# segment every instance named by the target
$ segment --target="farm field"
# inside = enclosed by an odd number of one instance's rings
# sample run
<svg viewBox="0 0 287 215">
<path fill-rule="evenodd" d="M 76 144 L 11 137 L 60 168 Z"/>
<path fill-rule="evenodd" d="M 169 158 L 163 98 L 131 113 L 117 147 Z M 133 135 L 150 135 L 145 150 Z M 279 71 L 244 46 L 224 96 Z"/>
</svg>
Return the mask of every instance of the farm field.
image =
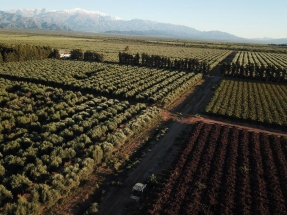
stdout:
<svg viewBox="0 0 287 215">
<path fill-rule="evenodd" d="M 210 49 L 207 43 L 195 42 L 189 45 L 188 42 L 179 42 L 172 39 L 168 43 L 166 39 L 152 38 L 153 39 L 137 37 L 124 38 L 115 36 L 87 34 L 86 35 L 68 34 L 66 35 L 61 32 L 58 34 L 49 36 L 48 34 L 22 33 L 17 32 L 10 34 L 7 32 L 1 33 L 0 29 L 0 43 L 15 44 L 19 44 L 28 43 L 34 45 L 42 45 L 51 46 L 51 47 L 69 51 L 73 49 L 94 50 L 100 53 L 103 53 L 105 61 L 110 62 L 118 62 L 118 53 L 124 51 L 125 47 L 129 46 L 129 53 L 133 54 L 140 53 L 146 53 L 150 55 L 155 54 L 168 57 L 172 59 L 197 58 L 202 61 L 204 60 L 209 61 L 210 64 L 214 66 L 232 52 L 226 48 L 229 45 L 224 44 L 224 48 L 220 48 L 220 45 L 210 43 Z M 216 49 L 218 45 L 220 49 Z"/>
<path fill-rule="evenodd" d="M 18 199 L 18 203 L 14 204 L 17 200 L 16 195 L 30 196 L 31 204 L 35 213 L 43 205 L 48 208 L 64 196 L 69 194 L 70 190 L 78 186 L 82 180 L 87 179 L 96 165 L 106 162 L 112 157 L 112 153 L 130 138 L 138 133 L 158 117 L 160 110 L 156 107 L 147 108 L 145 104 L 139 103 L 131 105 L 126 101 L 120 101 L 103 97 L 95 97 L 89 94 L 83 95 L 79 92 L 65 91 L 61 89 L 23 82 L 16 82 L 0 79 L 1 92 L 0 101 L 0 165 L 1 175 L 0 180 L 1 194 L 0 205 L 6 204 L 6 213 L 12 213 L 21 209 L 21 204 L 29 204 L 24 196 Z"/>
<path fill-rule="evenodd" d="M 92 214 L 91 209 L 98 210 L 99 214 L 142 214 L 142 209 L 129 211 L 131 187 L 138 182 L 145 182 L 152 173 L 161 181 L 163 176 L 167 180 L 157 188 L 159 198 L 150 198 L 145 214 L 287 214 L 286 168 L 287 88 L 285 83 L 286 49 L 267 45 L 218 43 L 178 40 L 166 38 L 150 38 L 71 34 L 4 32 L 0 29 L 0 43 L 15 44 L 29 43 L 33 45 L 49 46 L 68 51 L 75 49 L 91 50 L 104 55 L 104 63 L 74 60 L 47 59 L 0 63 L 0 213 L 11 214 Z M 186 62 L 197 59 L 201 63 L 207 63 L 212 71 L 209 75 L 202 71 L 172 67 L 148 66 L 139 66 L 123 65 L 119 63 L 119 52 L 129 55 L 144 54 Z M 185 138 L 183 145 L 177 144 L 177 138 Z M 169 170 L 170 175 L 161 175 Z M 231 64 L 221 63 L 232 60 Z"/>
<path fill-rule="evenodd" d="M 287 62 L 286 64 L 287 59 L 287 55 L 285 54 L 272 53 L 260 52 L 253 52 L 241 51 L 239 52 L 238 52 L 232 61 L 232 63 L 237 64 L 237 63 L 241 65 L 246 65 L 250 64 L 263 65 L 266 67 L 269 65 L 273 65 L 277 67 L 287 67 Z"/>
<path fill-rule="evenodd" d="M 0 65 L 0 76 L 11 79 L 31 81 L 37 83 L 60 87 L 67 89 L 80 90 L 89 93 L 95 93 L 122 99 L 131 99 L 138 102 L 155 102 L 160 101 L 164 104 L 170 103 L 180 94 L 197 83 L 202 78 L 202 74 L 196 74 L 192 72 L 176 71 L 171 71 L 163 69 L 153 69 L 141 67 L 133 67 L 127 68 L 127 66 L 105 64 L 103 63 L 95 63 L 49 59 L 39 61 L 13 62 Z"/>
<path fill-rule="evenodd" d="M 234 126 L 213 123 L 195 122 L 193 126 L 189 139 L 185 142 L 169 173 L 164 176 L 165 180 L 163 188 L 159 188 L 158 196 L 154 201 L 150 201 L 150 206 L 146 214 L 286 214 L 287 208 L 286 200 L 287 196 L 287 187 L 285 182 L 287 177 L 287 159 L 286 152 L 287 141 L 286 136 L 274 135 L 262 132 L 256 132 Z"/>
<path fill-rule="evenodd" d="M 119 51 L 123 51 L 126 46 L 130 46 L 131 51 L 136 50 L 139 52 L 150 50 L 151 54 L 157 53 L 158 50 L 165 53 L 173 53 L 172 56 L 179 58 L 182 50 L 188 50 L 188 48 L 211 49 L 217 49 L 241 51 L 258 51 L 280 53 L 287 53 L 287 47 L 282 47 L 272 46 L 265 44 L 236 43 L 220 42 L 213 42 L 193 40 L 181 40 L 170 38 L 151 37 L 131 36 L 85 33 L 69 32 L 58 31 L 60 32 L 50 31 L 36 31 L 24 29 L 24 31 L 13 29 L 15 30 L 0 29 L 0 43 L 11 44 L 24 44 L 26 43 L 34 45 L 46 45 L 60 49 L 68 50 L 80 48 L 86 50 L 98 50 L 107 55 L 116 55 Z"/>
<path fill-rule="evenodd" d="M 258 52 L 253 52 L 241 51 L 236 54 L 231 62 L 227 64 L 223 64 L 221 68 L 221 72 L 224 76 L 236 78 L 246 78 L 255 80 L 259 80 L 269 82 L 287 82 L 287 54 L 274 53 Z"/>
<path fill-rule="evenodd" d="M 223 79 L 215 91 L 213 97 L 206 107 L 204 112 L 213 115 L 243 120 L 250 122 L 257 122 L 260 124 L 265 124 L 285 128 L 286 130 L 287 120 L 287 93 L 287 86 L 282 84 L 269 83 L 263 82 L 245 80 L 227 79 Z"/>
<path fill-rule="evenodd" d="M 157 102 L 161 105 L 167 105 L 171 103 L 195 85 L 202 79 L 202 75 L 191 72 L 140 67 L 123 66 L 115 64 L 50 59 L 19 62 L 1 63 L 0 74 L 1 95 L 0 100 L 1 107 L 0 145 L 1 193 L 0 210 L 7 214 L 14 214 L 23 211 L 29 214 L 37 214 L 54 206 L 60 200 L 71 194 L 82 182 L 87 180 L 97 166 L 108 166 L 107 168 L 117 169 L 122 163 L 113 158 L 116 151 L 143 131 L 155 121 L 159 120 L 161 110 L 157 107 L 148 104 Z M 215 57 L 209 53 L 211 63 L 229 52 L 219 51 L 220 55 Z"/>
</svg>

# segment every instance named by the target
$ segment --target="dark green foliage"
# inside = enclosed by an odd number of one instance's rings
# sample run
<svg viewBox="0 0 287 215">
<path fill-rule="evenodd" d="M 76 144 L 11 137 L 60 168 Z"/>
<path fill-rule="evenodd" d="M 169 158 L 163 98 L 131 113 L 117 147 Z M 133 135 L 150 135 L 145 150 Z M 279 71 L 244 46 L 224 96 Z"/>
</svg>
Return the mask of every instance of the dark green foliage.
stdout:
<svg viewBox="0 0 287 215">
<path fill-rule="evenodd" d="M 7 169 L 14 171 L 15 171 L 19 168 L 22 168 L 24 166 L 25 162 L 25 158 L 22 158 L 17 156 L 11 155 L 9 155 L 4 158 L 4 163 Z"/>
<path fill-rule="evenodd" d="M 113 158 L 114 147 L 120 147 L 134 132 L 127 128 L 123 129 L 118 127 L 130 119 L 135 119 L 141 110 L 147 109 L 145 104 L 130 104 L 126 101 L 121 101 L 114 99 L 108 99 L 104 97 L 95 97 L 91 94 L 83 94 L 79 91 L 70 91 L 65 89 L 49 87 L 39 84 L 34 84 L 22 81 L 11 81 L 1 78 L 0 83 L 0 182 L 0 209 L 8 214 L 35 214 L 40 203 L 45 208 L 52 207 L 59 199 L 63 199 L 74 188 L 78 186 L 81 180 L 88 179 L 97 164 L 101 164 Z M 15 70 L 21 70 L 23 64 L 31 65 L 36 62 L 12 63 L 0 64 L 8 68 L 14 65 L 19 65 Z M 65 63 L 82 63 L 93 70 L 93 63 L 69 61 L 60 61 Z M 55 63 L 61 60 L 50 59 L 38 62 L 49 61 Z M 17 202 L 17 197 L 21 196 L 28 198 Z M 44 63 L 38 68 L 46 69 Z M 30 74 L 34 73 L 34 69 L 28 70 Z M 103 72 L 103 78 L 107 74 Z M 54 81 L 48 84 L 54 85 Z"/>
<path fill-rule="evenodd" d="M 106 126 L 108 127 L 109 131 L 114 131 L 117 127 L 118 125 L 115 121 L 109 120 L 106 122 Z"/>
<path fill-rule="evenodd" d="M 3 167 L 0 163 L 0 176 L 3 176 L 5 174 L 5 170 L 4 165 Z M 0 157 L 1 157 L 1 156 L 0 155 Z"/>
<path fill-rule="evenodd" d="M 158 182 L 155 175 L 153 174 L 151 174 L 148 178 L 148 182 L 147 180 L 148 185 L 153 187 L 157 185 L 158 183 Z"/>
<path fill-rule="evenodd" d="M 95 161 L 93 159 L 89 158 L 85 158 L 83 161 L 79 162 L 81 167 L 81 169 L 78 174 L 81 179 L 83 180 L 88 178 L 91 173 L 92 173 L 94 169 Z"/>
<path fill-rule="evenodd" d="M 35 180 L 36 181 L 45 177 L 49 174 L 47 171 L 47 166 L 43 164 L 42 160 L 41 160 L 37 158 L 35 164 L 31 163 L 30 163 L 24 167 L 25 176 L 26 174 L 31 180 Z"/>
<path fill-rule="evenodd" d="M 7 181 L 7 185 L 12 188 L 13 193 L 23 194 L 29 190 L 33 184 L 31 180 L 25 176 L 24 175 L 16 174 L 17 175 L 13 175 L 7 179 L 4 180 Z"/>
<path fill-rule="evenodd" d="M 39 60 L 49 58 L 53 52 L 52 48 L 48 46 L 33 46 L 28 44 L 22 45 L 13 45 L 1 44 L 0 47 L 0 54 L 1 52 L 0 63 L 1 61 L 1 57 L 4 62 L 20 61 L 35 60 Z"/>
<path fill-rule="evenodd" d="M 111 143 L 116 147 L 119 147 L 124 144 L 127 139 L 127 135 L 121 130 L 118 131 L 111 135 L 107 137 L 107 141 Z"/>
<path fill-rule="evenodd" d="M 134 56 L 134 55 L 123 52 L 124 53 L 119 52 L 119 63 L 122 64 L 135 66 L 139 65 L 139 63 L 140 57 L 138 53 Z"/>
<path fill-rule="evenodd" d="M 39 202 L 43 204 L 48 208 L 49 208 L 55 204 L 59 199 L 61 195 L 60 195 L 59 191 L 56 190 L 51 188 L 49 185 L 44 184 L 40 184 L 36 186 L 33 191 L 32 194 L 38 193 Z"/>
<path fill-rule="evenodd" d="M 155 68 L 170 68 L 180 70 L 186 70 L 198 73 L 208 74 L 210 69 L 210 65 L 206 62 L 205 61 L 201 62 L 197 59 L 196 58 L 192 59 L 175 59 L 173 62 L 170 58 L 162 56 L 156 55 L 149 55 L 145 53 L 142 53 L 142 57 L 141 64 L 143 66 Z M 121 64 L 134 66 L 135 65 L 140 65 L 140 57 L 138 53 L 134 56 L 134 55 L 123 52 L 123 53 L 119 52 L 119 63 Z"/>
<path fill-rule="evenodd" d="M 66 181 L 63 175 L 61 174 L 56 174 L 51 177 L 52 179 L 52 188 L 59 191 L 61 194 L 65 194 L 66 193 L 68 189 L 65 185 Z"/>
<path fill-rule="evenodd" d="M 170 59 L 166 57 L 164 57 L 157 55 L 149 55 L 145 53 L 143 53 L 142 56 L 142 64 L 143 66 L 159 68 L 172 68 L 172 63 Z"/>
<path fill-rule="evenodd" d="M 87 61 L 99 62 L 103 62 L 104 60 L 104 55 L 96 52 L 94 51 L 86 51 L 84 54 L 84 60 Z"/>
<path fill-rule="evenodd" d="M 10 192 L 12 191 L 7 190 L 1 183 L 0 186 L 0 207 L 2 203 L 3 204 L 5 200 L 10 199 L 14 198 L 13 197 L 12 193 Z"/>
<path fill-rule="evenodd" d="M 84 54 L 82 50 L 80 49 L 73 49 L 70 54 L 71 54 L 71 59 L 76 60 L 83 60 L 84 58 Z"/>
<path fill-rule="evenodd" d="M 91 214 L 89 215 L 96 214 L 98 213 L 99 206 L 98 203 L 94 202 L 96 203 L 92 203 L 92 204 L 89 208 L 85 214 Z"/>
<path fill-rule="evenodd" d="M 52 58 L 60 59 L 60 53 L 58 49 L 54 49 L 51 53 L 49 57 Z"/>
<path fill-rule="evenodd" d="M 89 156 L 95 160 L 93 161 L 97 164 L 101 163 L 101 162 L 103 158 L 103 152 L 102 148 L 98 145 L 92 145 L 92 147 L 91 145 L 87 151 L 88 156 Z"/>
<path fill-rule="evenodd" d="M 6 207 L 5 205 L 4 214 L 7 215 L 39 215 L 41 210 L 41 206 L 40 203 L 28 202 L 26 198 L 24 197 L 20 197 L 17 202 L 18 203 L 7 203 Z"/>
<path fill-rule="evenodd" d="M 100 140 L 98 139 L 105 135 L 106 131 L 105 131 L 103 126 L 98 125 L 98 126 L 95 127 L 88 132 L 87 135 L 89 135 L 89 137 L 93 140 Z"/>
<path fill-rule="evenodd" d="M 255 64 L 251 63 L 249 63 L 245 65 L 241 65 L 238 63 L 229 63 L 223 62 L 220 69 L 222 75 L 229 77 L 247 79 L 257 80 L 269 82 L 286 82 L 287 69 L 278 66 L 276 67 L 273 65 L 264 66 L 264 65 L 259 66 Z"/>
<path fill-rule="evenodd" d="M 106 142 L 101 143 L 101 147 L 104 153 L 104 159 L 105 161 L 109 160 L 110 156 L 111 157 L 113 150 L 113 145 L 111 143 L 104 141 Z"/>
<path fill-rule="evenodd" d="M 15 141 L 17 140 L 13 141 L 12 141 L 4 145 L 3 146 L 3 154 L 16 154 L 21 147 L 19 141 Z"/>
</svg>

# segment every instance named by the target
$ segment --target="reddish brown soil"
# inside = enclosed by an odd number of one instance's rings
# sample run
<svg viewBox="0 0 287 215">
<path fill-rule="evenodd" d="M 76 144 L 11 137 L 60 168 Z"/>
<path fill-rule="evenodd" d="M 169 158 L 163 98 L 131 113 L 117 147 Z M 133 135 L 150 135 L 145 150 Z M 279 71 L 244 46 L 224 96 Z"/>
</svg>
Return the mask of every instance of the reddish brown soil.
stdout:
<svg viewBox="0 0 287 215">
<path fill-rule="evenodd" d="M 170 125 L 168 131 L 143 159 L 141 161 L 139 165 L 130 174 L 123 183 L 123 186 L 111 190 L 104 198 L 100 206 L 99 214 L 105 215 L 127 214 L 128 212 L 124 210 L 124 205 L 130 201 L 131 189 L 134 184 L 138 182 L 142 182 L 146 179 L 148 175 L 152 173 L 157 175 L 165 169 L 169 167 L 172 158 L 177 151 L 175 150 L 170 150 L 174 144 L 174 140 L 183 131 L 187 129 L 190 123 L 186 123 L 183 116 L 192 113 L 196 113 L 204 103 L 211 95 L 211 87 L 219 81 L 219 77 L 207 77 L 198 85 L 187 94 L 184 95 L 176 102 L 170 108 L 173 113 L 165 110 L 162 114 L 164 120 L 171 119 L 175 120 Z"/>
<path fill-rule="evenodd" d="M 83 214 L 88 208 L 90 204 L 96 201 L 100 198 L 101 192 L 98 188 L 98 186 L 104 186 L 104 183 L 110 183 L 109 180 L 113 180 L 113 176 L 115 172 L 107 166 L 105 167 L 99 167 L 95 168 L 94 172 L 86 182 L 80 186 L 70 195 L 65 198 L 63 202 L 56 205 L 49 211 L 43 211 L 43 213 L 48 215 L 52 214 L 58 215 L 79 214 Z M 151 135 L 156 127 L 159 123 L 159 121 L 156 121 L 151 124 L 149 128 L 144 131 L 134 139 L 131 139 L 128 144 L 123 145 L 122 147 L 115 151 L 115 158 L 120 161 L 124 161 L 127 157 L 131 155 L 145 142 L 145 138 Z"/>
<path fill-rule="evenodd" d="M 131 187 L 138 182 L 143 182 L 149 174 L 153 173 L 158 175 L 169 167 L 174 156 L 178 152 L 178 148 L 174 146 L 174 139 L 180 135 L 183 131 L 187 130 L 190 124 L 196 121 L 213 123 L 217 122 L 211 119 L 207 119 L 193 115 L 199 112 L 212 95 L 212 86 L 218 83 L 221 77 L 207 77 L 202 81 L 201 85 L 196 86 L 194 90 L 189 94 L 184 95 L 176 102 L 169 108 L 171 112 L 167 111 L 163 113 L 163 119 L 171 119 L 175 120 L 171 124 L 168 131 L 164 137 L 157 143 L 136 168 L 126 179 L 123 184 L 123 186 L 116 189 L 112 189 L 102 202 L 100 206 L 99 214 L 105 215 L 112 214 L 110 215 L 119 214 L 129 214 L 129 211 L 124 209 L 124 205 L 130 202 Z M 262 132 L 265 130 L 258 128 L 249 128 L 250 125 L 241 125 L 241 128 L 247 128 L 251 131 Z M 235 123 L 221 122 L 222 125 L 234 124 Z M 280 134 L 280 131 L 271 131 L 269 133 Z M 165 201 L 169 201 L 166 198 Z"/>
<path fill-rule="evenodd" d="M 174 120 L 170 124 L 168 132 L 162 137 L 145 157 L 141 161 L 133 171 L 122 181 L 123 185 L 119 187 L 110 187 L 100 205 L 99 214 L 109 214 L 113 215 L 120 214 L 131 214 L 125 208 L 126 203 L 131 203 L 130 195 L 132 186 L 138 182 L 143 182 L 152 172 L 156 175 L 161 174 L 164 170 L 169 169 L 175 155 L 177 155 L 179 148 L 174 145 L 174 139 L 183 133 L 181 132 L 190 130 L 190 125 L 196 122 L 212 124 L 217 123 L 215 120 L 201 117 L 196 115 L 213 94 L 212 87 L 219 82 L 220 77 L 217 76 L 213 77 L 207 77 L 193 89 L 185 94 L 161 114 L 164 121 L 171 119 Z M 61 204 L 55 214 L 82 214 L 89 205 L 95 199 L 91 196 L 96 190 L 93 185 L 99 181 L 99 177 L 105 177 L 105 168 L 103 172 L 93 176 L 86 185 L 80 187 L 78 191 L 67 200 L 68 203 Z M 148 135 L 147 132 L 119 151 L 119 157 L 130 156 L 143 142 Z M 239 126 L 240 131 L 248 128 L 249 132 L 263 132 L 264 128 L 251 127 L 247 123 Z M 202 185 L 200 181 L 196 185 L 201 190 L 206 190 L 207 183 Z M 219 122 L 224 127 L 236 124 L 235 122 Z M 272 130 L 268 134 L 282 135 L 280 131 Z M 200 203 L 195 207 L 203 208 L 204 211 L 208 209 L 204 204 Z M 200 173 L 201 178 L 205 177 L 210 181 L 208 173 Z M 220 208 L 219 211 L 224 211 L 228 214 L 229 210 L 224 210 L 225 206 L 215 206 Z M 77 209 L 77 202 L 83 201 L 83 204 Z M 213 152 L 218 149 L 213 147 L 208 151 Z M 227 184 L 228 174 L 225 178 Z M 282 195 L 285 197 L 286 189 Z M 232 162 L 231 157 L 227 162 Z M 211 141 L 214 136 L 210 135 Z M 198 191 L 196 195 L 202 194 Z M 215 197 L 215 200 L 209 201 L 219 201 Z M 202 147 L 206 148 L 207 144 Z M 236 207 L 233 204 L 232 208 Z M 152 130 L 152 126 L 149 128 Z M 205 168 L 211 168 L 207 166 Z M 226 198 L 225 196 L 220 196 Z"/>
<path fill-rule="evenodd" d="M 287 176 L 287 139 L 281 136 L 268 134 L 264 132 L 255 132 L 248 129 L 244 129 L 233 126 L 196 122 L 190 134 L 190 138 L 182 149 L 170 173 L 166 175 L 167 180 L 163 189 L 158 193 L 158 197 L 152 204 L 147 214 L 187 214 L 262 214 L 287 214 L 287 186 L 286 182 Z"/>
</svg>

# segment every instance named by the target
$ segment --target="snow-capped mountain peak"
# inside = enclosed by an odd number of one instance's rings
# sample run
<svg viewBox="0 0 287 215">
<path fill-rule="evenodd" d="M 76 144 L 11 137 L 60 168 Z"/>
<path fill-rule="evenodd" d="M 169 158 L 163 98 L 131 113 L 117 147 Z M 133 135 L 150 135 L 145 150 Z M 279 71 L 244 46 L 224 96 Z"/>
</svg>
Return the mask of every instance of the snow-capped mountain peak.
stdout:
<svg viewBox="0 0 287 215">
<path fill-rule="evenodd" d="M 91 16 L 96 17 L 103 17 L 112 20 L 125 20 L 119 17 L 114 17 L 102 12 L 96 11 L 90 11 L 83 9 L 79 8 L 60 10 L 48 10 L 44 8 L 42 9 L 17 9 L 5 11 L 5 12 L 20 15 L 24 17 L 44 16 L 45 15 L 52 13 L 62 14 L 69 15 Z"/>
<path fill-rule="evenodd" d="M 21 23 L 15 23 L 13 16 L 13 14 L 18 16 L 18 20 L 29 20 L 26 18 L 30 18 L 29 23 L 37 22 L 41 29 L 47 25 L 52 26 L 50 29 L 70 29 L 75 31 L 92 32 L 117 32 L 119 33 L 124 32 L 128 34 L 140 34 L 157 35 L 188 38 L 201 39 L 201 38 L 206 39 L 235 40 L 243 39 L 224 32 L 213 31 L 209 32 L 203 32 L 187 26 L 170 24 L 168 23 L 161 23 L 154 21 L 144 20 L 138 19 L 126 20 L 97 11 L 90 11 L 79 8 L 72 9 L 58 10 L 34 9 L 18 9 L 5 12 L 11 14 L 3 14 L 2 21 L 0 18 L 0 26 L 2 23 L 6 26 L 24 26 L 28 21 Z M 11 21 L 5 21 L 5 17 Z M 10 22 L 11 24 L 4 24 Z M 65 26 L 63 27 L 57 27 L 59 26 Z M 33 27 L 32 23 L 30 26 Z"/>
<path fill-rule="evenodd" d="M 73 9 L 61 10 L 57 12 L 65 12 L 71 14 L 79 13 L 82 14 L 91 14 L 103 16 L 109 16 L 108 14 L 97 11 L 90 11 L 79 8 L 75 8 Z"/>
</svg>

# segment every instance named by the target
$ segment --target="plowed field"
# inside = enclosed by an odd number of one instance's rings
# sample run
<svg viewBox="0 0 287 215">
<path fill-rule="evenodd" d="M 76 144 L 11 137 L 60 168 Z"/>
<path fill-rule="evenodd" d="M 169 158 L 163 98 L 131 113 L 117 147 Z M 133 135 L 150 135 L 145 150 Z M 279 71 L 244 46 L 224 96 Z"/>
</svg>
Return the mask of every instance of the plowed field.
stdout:
<svg viewBox="0 0 287 215">
<path fill-rule="evenodd" d="M 155 200 L 148 210 L 148 214 L 189 214 L 257 214 L 287 214 L 287 140 L 285 136 L 273 135 L 263 132 L 256 132 L 232 126 L 198 122 L 195 123 L 191 132 L 189 140 L 183 145 L 182 150 L 166 178 L 166 182 L 163 188 L 161 188 Z"/>
</svg>

